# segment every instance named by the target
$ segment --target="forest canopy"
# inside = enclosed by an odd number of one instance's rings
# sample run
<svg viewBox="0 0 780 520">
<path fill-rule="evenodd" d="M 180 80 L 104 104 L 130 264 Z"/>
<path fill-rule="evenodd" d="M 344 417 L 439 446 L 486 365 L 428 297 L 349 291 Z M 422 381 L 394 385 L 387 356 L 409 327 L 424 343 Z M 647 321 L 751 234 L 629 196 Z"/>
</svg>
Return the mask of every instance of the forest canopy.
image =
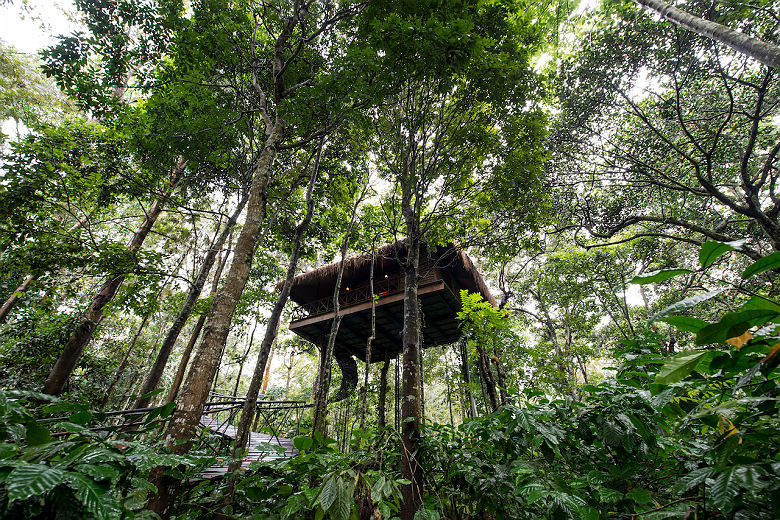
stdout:
<svg viewBox="0 0 780 520">
<path fill-rule="evenodd" d="M 576 4 L 519 0 L 73 0 L 74 30 L 32 55 L 0 40 L 0 405 L 0 518 L 118 518 L 549 519 L 779 518 L 780 514 L 780 289 L 776 288 L 780 262 L 780 6 L 779 2 L 616 0 Z M 31 14 L 36 7 L 10 0 L 2 6 Z"/>
</svg>

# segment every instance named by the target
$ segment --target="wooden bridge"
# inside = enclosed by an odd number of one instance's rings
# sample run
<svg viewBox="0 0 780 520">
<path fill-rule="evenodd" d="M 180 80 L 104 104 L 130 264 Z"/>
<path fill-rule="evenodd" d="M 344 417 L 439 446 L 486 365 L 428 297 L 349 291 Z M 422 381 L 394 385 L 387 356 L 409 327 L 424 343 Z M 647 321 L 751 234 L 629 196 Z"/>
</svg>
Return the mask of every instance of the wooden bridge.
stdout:
<svg viewBox="0 0 780 520">
<path fill-rule="evenodd" d="M 261 460 L 267 461 L 292 457 L 299 453 L 294 446 L 292 437 L 300 434 L 300 411 L 311 406 L 302 401 L 283 400 L 279 401 L 262 400 L 257 402 L 256 418 L 242 462 L 242 467 L 246 468 L 253 462 Z M 215 453 L 219 456 L 219 452 L 227 453 L 236 438 L 237 432 L 236 424 L 244 403 L 243 398 L 212 391 L 210 402 L 206 403 L 200 422 L 201 426 L 223 439 Z M 222 463 L 209 467 L 200 476 L 207 479 L 220 478 L 226 474 L 229 465 L 224 458 Z M 264 424 L 265 433 L 257 431 L 260 424 Z M 293 422 L 292 413 L 296 414 Z"/>
</svg>

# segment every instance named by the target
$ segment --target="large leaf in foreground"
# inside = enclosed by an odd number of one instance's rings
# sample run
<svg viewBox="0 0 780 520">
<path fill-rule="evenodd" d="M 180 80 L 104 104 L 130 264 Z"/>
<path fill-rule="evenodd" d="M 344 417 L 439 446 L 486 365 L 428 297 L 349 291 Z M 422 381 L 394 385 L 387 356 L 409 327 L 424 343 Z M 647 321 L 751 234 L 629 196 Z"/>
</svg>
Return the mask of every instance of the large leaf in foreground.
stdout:
<svg viewBox="0 0 780 520">
<path fill-rule="evenodd" d="M 696 318 L 685 316 L 667 316 L 669 317 L 662 318 L 658 320 L 672 325 L 679 330 L 690 332 L 697 332 L 704 327 L 708 325 L 706 321 Z"/>
<path fill-rule="evenodd" d="M 699 258 L 700 264 L 704 267 L 711 265 L 714 261 L 726 252 L 735 250 L 743 246 L 746 241 L 743 240 L 729 242 L 707 241 L 701 246 L 699 253 Z"/>
<path fill-rule="evenodd" d="M 660 270 L 633 277 L 629 282 L 631 284 L 638 284 L 642 285 L 664 281 L 676 276 L 684 274 L 688 274 L 692 272 L 691 270 L 679 268 L 677 269 L 670 269 Z"/>
<path fill-rule="evenodd" d="M 32 496 L 40 495 L 53 489 L 58 485 L 64 482 L 66 475 L 64 471 L 41 464 L 28 464 L 14 469 L 8 476 L 6 482 L 6 489 L 8 496 L 9 503 L 15 500 L 23 500 Z"/>
<path fill-rule="evenodd" d="M 745 279 L 768 270 L 780 268 L 780 250 L 764 257 L 750 265 L 742 274 L 742 278 Z"/>
<path fill-rule="evenodd" d="M 650 318 L 651 323 L 658 320 L 699 304 L 716 296 L 723 292 L 723 288 L 718 290 L 712 291 L 705 293 L 696 295 L 686 298 L 667 307 L 657 313 Z"/>
<path fill-rule="evenodd" d="M 725 342 L 727 339 L 739 336 L 753 326 L 765 323 L 777 317 L 779 312 L 769 309 L 756 309 L 733 313 L 727 313 L 716 323 L 708 325 L 697 332 L 696 343 L 700 345 Z"/>
<path fill-rule="evenodd" d="M 670 384 L 681 380 L 691 373 L 699 362 L 709 352 L 703 351 L 688 351 L 676 355 L 673 359 L 666 363 L 656 377 L 655 383 L 660 384 Z"/>
</svg>

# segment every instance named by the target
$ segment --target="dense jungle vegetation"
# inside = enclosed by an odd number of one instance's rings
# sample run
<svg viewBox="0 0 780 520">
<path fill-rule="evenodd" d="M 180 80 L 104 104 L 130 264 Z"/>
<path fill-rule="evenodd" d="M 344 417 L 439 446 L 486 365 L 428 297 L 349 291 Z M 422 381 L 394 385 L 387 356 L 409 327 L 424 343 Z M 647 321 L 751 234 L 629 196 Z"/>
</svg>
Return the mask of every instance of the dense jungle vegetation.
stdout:
<svg viewBox="0 0 780 520">
<path fill-rule="evenodd" d="M 516 0 L 73 0 L 75 30 L 34 56 L 0 44 L 0 349 L 0 518 L 445 519 L 780 519 L 780 199 L 775 191 L 780 174 L 780 3 L 774 0 L 550 2 Z M 346 258 L 362 254 L 373 262 L 381 245 L 402 244 L 403 313 L 398 358 L 358 364 L 359 385 L 345 400 L 330 400 L 342 380 L 332 363 L 339 324 L 338 295 Z M 429 247 L 452 244 L 469 253 L 499 305 L 464 291 L 457 319 L 463 336 L 454 344 L 426 348 L 418 290 L 421 257 Z M 331 341 L 317 347 L 290 332 L 292 277 L 333 262 L 338 273 Z M 269 429 L 273 421 L 300 454 L 240 464 L 252 430 Z M 206 403 L 216 395 L 243 398 L 232 409 L 237 441 L 230 443 L 199 424 Z M 257 412 L 264 400 L 306 403 L 290 414 Z M 203 478 L 214 466 L 225 469 L 223 478 Z M 31 9 L 24 1 L 4 0 L 4 7 Z"/>
</svg>

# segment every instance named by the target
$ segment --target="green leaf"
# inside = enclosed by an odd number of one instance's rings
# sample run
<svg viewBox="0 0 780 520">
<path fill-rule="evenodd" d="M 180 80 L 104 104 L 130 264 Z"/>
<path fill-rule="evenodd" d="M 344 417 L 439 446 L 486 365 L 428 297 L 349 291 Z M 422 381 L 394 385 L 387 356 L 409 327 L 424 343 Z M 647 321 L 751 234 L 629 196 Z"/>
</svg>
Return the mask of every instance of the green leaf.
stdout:
<svg viewBox="0 0 780 520">
<path fill-rule="evenodd" d="M 655 381 L 656 384 L 670 384 L 681 380 L 691 373 L 699 362 L 709 352 L 703 351 L 694 351 L 692 352 L 684 352 L 677 355 L 671 360 L 665 364 L 661 370 L 657 375 Z"/>
<path fill-rule="evenodd" d="M 711 265 L 717 258 L 729 251 L 733 251 L 742 247 L 746 241 L 743 240 L 729 242 L 707 241 L 701 246 L 699 253 L 699 262 L 704 267 Z"/>
<path fill-rule="evenodd" d="M 749 266 L 742 274 L 742 278 L 746 279 L 760 273 L 764 272 L 768 270 L 780 268 L 780 251 L 770 254 L 758 260 Z"/>
<path fill-rule="evenodd" d="M 67 475 L 68 485 L 74 490 L 77 497 L 88 511 L 94 515 L 98 520 L 102 520 L 106 519 L 111 520 L 121 518 L 121 509 L 115 498 L 107 494 L 103 488 L 86 476 L 72 472 Z"/>
<path fill-rule="evenodd" d="M 736 497 L 741 486 L 736 474 L 736 467 L 728 467 L 723 471 L 716 475 L 712 484 L 709 488 L 710 492 L 710 499 L 715 507 L 724 513 L 728 513 L 733 508 L 733 501 Z"/>
<path fill-rule="evenodd" d="M 297 450 L 302 452 L 311 448 L 313 444 L 313 440 L 311 437 L 303 436 L 298 436 L 293 439 L 294 446 Z"/>
<path fill-rule="evenodd" d="M 329 512 L 331 516 L 334 520 L 348 520 L 348 519 L 353 501 L 346 482 L 339 478 L 337 488 L 335 500 Z"/>
<path fill-rule="evenodd" d="M 92 418 L 92 413 L 88 411 L 79 411 L 70 415 L 69 420 L 72 423 L 82 426 L 86 425 Z"/>
<path fill-rule="evenodd" d="M 109 465 L 79 464 L 73 467 L 73 469 L 84 474 L 89 476 L 98 481 L 103 480 L 109 480 L 113 482 L 120 477 L 120 473 L 118 469 Z"/>
<path fill-rule="evenodd" d="M 641 285 L 665 281 L 673 277 L 684 274 L 688 274 L 692 272 L 691 270 L 679 268 L 677 269 L 667 269 L 655 271 L 646 274 L 634 276 L 629 282 L 631 284 L 637 284 Z"/>
<path fill-rule="evenodd" d="M 26 442 L 29 446 L 35 446 L 45 444 L 51 442 L 51 432 L 47 429 L 34 421 L 32 421 L 26 424 L 25 438 Z"/>
<path fill-rule="evenodd" d="M 64 471 L 44 465 L 38 464 L 31 464 L 15 468 L 9 475 L 6 484 L 6 491 L 8 495 L 9 503 L 17 499 L 21 500 L 48 492 L 58 485 L 64 482 L 66 475 Z"/>
<path fill-rule="evenodd" d="M 322 506 L 323 510 L 328 511 L 335 500 L 337 495 L 337 486 L 335 477 L 331 477 L 323 484 L 320 496 L 317 502 Z"/>
<path fill-rule="evenodd" d="M 639 504 L 644 504 L 652 502 L 652 497 L 649 491 L 643 488 L 634 488 L 626 493 L 626 497 L 630 499 Z"/>
<path fill-rule="evenodd" d="M 706 321 L 696 318 L 685 316 L 669 316 L 658 320 L 669 324 L 680 330 L 690 332 L 697 332 L 702 328 L 707 325 Z"/>
<path fill-rule="evenodd" d="M 651 323 L 660 319 L 676 313 L 679 311 L 692 307 L 710 299 L 720 294 L 725 289 L 720 289 L 692 296 L 671 305 L 660 311 L 650 318 L 649 322 Z"/>
<path fill-rule="evenodd" d="M 778 313 L 774 310 L 756 309 L 758 310 L 750 310 L 733 313 L 727 313 L 716 323 L 708 325 L 697 332 L 696 340 L 696 344 L 701 345 L 724 342 L 728 339 L 740 335 L 753 326 L 765 323 L 777 317 Z"/>
<path fill-rule="evenodd" d="M 780 315 L 780 305 L 774 301 L 763 297 L 755 296 L 750 299 L 741 306 L 741 310 L 771 310 L 775 311 Z"/>
<path fill-rule="evenodd" d="M 603 487 L 598 489 L 599 497 L 600 501 L 606 503 L 613 503 L 617 502 L 623 498 L 623 494 L 619 491 L 609 488 Z"/>
</svg>

